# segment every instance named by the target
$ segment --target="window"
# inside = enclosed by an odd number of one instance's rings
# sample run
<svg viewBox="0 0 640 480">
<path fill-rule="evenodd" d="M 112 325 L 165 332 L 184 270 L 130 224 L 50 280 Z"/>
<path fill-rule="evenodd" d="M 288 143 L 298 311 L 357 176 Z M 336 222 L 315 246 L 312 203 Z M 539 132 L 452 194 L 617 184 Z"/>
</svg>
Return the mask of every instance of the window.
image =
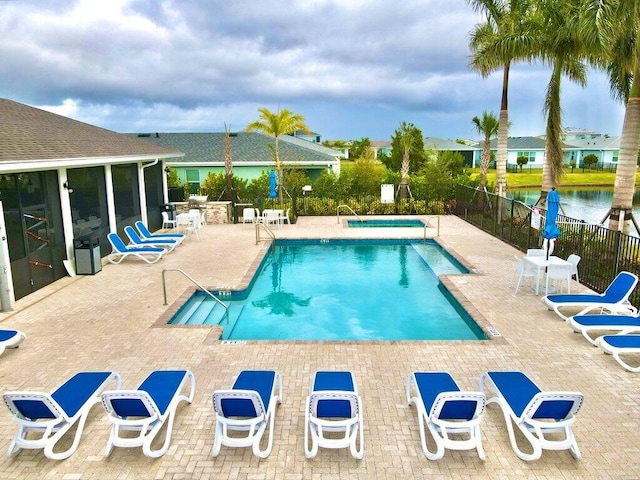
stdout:
<svg viewBox="0 0 640 480">
<path fill-rule="evenodd" d="M 619 151 L 613 151 L 612 154 L 612 163 L 617 163 L 618 161 Z"/>
<path fill-rule="evenodd" d="M 191 194 L 197 193 L 200 186 L 199 174 L 199 170 L 191 170 L 187 169 L 186 172 L 187 182 L 189 185 L 189 189 Z"/>
<path fill-rule="evenodd" d="M 531 151 L 520 151 L 522 152 L 517 152 L 517 154 L 516 158 L 523 157 L 527 158 L 528 159 L 528 163 L 532 163 L 535 162 L 536 156 L 535 152 Z"/>
</svg>

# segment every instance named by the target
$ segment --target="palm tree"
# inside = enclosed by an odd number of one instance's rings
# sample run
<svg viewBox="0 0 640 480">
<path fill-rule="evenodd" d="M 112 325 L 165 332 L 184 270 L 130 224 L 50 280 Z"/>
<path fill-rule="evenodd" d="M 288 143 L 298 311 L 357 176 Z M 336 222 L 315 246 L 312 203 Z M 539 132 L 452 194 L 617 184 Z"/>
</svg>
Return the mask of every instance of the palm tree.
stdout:
<svg viewBox="0 0 640 480">
<path fill-rule="evenodd" d="M 246 131 L 258 131 L 270 136 L 274 136 L 275 142 L 274 154 L 278 179 L 278 194 L 279 202 L 282 203 L 282 187 L 283 183 L 282 168 L 282 164 L 280 160 L 278 145 L 278 140 L 280 136 L 293 133 L 298 130 L 302 130 L 306 133 L 311 133 L 309 129 L 304 122 L 304 116 L 294 113 L 287 109 L 284 109 L 274 113 L 265 108 L 261 108 L 257 110 L 260 112 L 260 119 L 251 123 L 246 127 Z"/>
<path fill-rule="evenodd" d="M 487 172 L 491 159 L 491 139 L 498 133 L 499 127 L 499 121 L 493 112 L 484 111 L 481 118 L 475 116 L 472 120 L 479 134 L 484 136 L 481 161 L 481 171 L 479 187 L 481 189 L 485 189 Z"/>
<path fill-rule="evenodd" d="M 486 14 L 486 22 L 477 25 L 471 34 L 470 47 L 472 51 L 471 66 L 484 77 L 501 68 L 503 72 L 503 81 L 498 134 L 496 173 L 496 191 L 499 195 L 504 196 L 507 188 L 506 181 L 507 147 L 509 122 L 508 117 L 508 97 L 509 73 L 511 65 L 514 61 L 523 60 L 531 61 L 535 57 L 535 52 L 532 48 L 535 40 L 533 36 L 535 30 L 530 21 L 530 17 L 532 10 L 532 0 L 466 0 L 476 12 L 480 12 Z"/>
<path fill-rule="evenodd" d="M 412 134 L 415 127 L 413 124 L 402 122 L 400 128 L 397 132 L 400 137 L 401 142 L 404 149 L 401 167 L 401 179 L 399 187 L 400 193 L 400 198 L 404 201 L 407 197 L 407 193 L 409 190 L 410 157 L 411 147 L 413 138 Z"/>
<path fill-rule="evenodd" d="M 630 228 L 630 222 L 633 218 L 631 212 L 640 143 L 640 44 L 637 39 L 640 34 L 640 0 L 586 0 L 584 4 L 581 29 L 583 35 L 588 38 L 596 36 L 605 51 L 598 65 L 608 72 L 613 97 L 626 103 L 612 203 L 608 216 L 610 229 L 628 232 Z"/>
<path fill-rule="evenodd" d="M 546 92 L 545 101 L 543 110 L 547 118 L 546 133 L 545 156 L 540 197 L 536 203 L 545 206 L 547 196 L 550 190 L 558 186 L 563 172 L 564 156 L 562 142 L 562 115 L 560 95 L 561 87 L 561 80 L 563 75 L 582 86 L 586 86 L 586 72 L 584 44 L 580 37 L 576 22 L 578 18 L 579 7 L 583 0 L 545 0 L 539 4 L 538 8 L 542 15 L 539 33 L 541 56 L 544 61 L 552 65 L 552 73 Z"/>
</svg>

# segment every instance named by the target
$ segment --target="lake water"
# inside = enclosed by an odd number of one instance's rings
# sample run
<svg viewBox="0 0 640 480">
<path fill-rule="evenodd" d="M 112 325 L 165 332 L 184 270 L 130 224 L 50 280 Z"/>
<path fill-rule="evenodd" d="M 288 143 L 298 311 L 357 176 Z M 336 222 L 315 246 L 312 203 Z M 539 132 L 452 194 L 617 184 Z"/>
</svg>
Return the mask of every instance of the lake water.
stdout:
<svg viewBox="0 0 640 480">
<path fill-rule="evenodd" d="M 613 195 L 613 188 L 590 188 L 572 189 L 559 187 L 558 190 L 560 197 L 561 205 L 565 215 L 590 223 L 595 223 L 599 224 L 610 209 Z M 510 190 L 510 197 L 532 206 L 537 200 L 540 194 L 540 188 L 534 189 L 524 189 Z M 633 212 L 636 219 L 640 220 L 640 191 L 636 191 L 633 201 Z"/>
</svg>

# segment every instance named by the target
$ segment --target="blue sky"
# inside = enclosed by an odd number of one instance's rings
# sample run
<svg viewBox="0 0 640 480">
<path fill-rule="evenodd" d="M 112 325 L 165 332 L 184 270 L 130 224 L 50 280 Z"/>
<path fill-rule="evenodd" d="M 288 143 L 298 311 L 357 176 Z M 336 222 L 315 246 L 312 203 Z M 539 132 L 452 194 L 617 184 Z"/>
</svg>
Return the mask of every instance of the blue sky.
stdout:
<svg viewBox="0 0 640 480">
<path fill-rule="evenodd" d="M 356 139 L 389 140 L 402 121 L 413 122 L 427 136 L 478 139 L 470 118 L 487 110 L 499 113 L 502 72 L 483 79 L 469 68 L 468 34 L 480 19 L 463 0 L 271 0 L 10 0 L 0 2 L 0 59 L 3 66 L 0 81 L 0 96 L 119 132 L 146 132 L 223 131 L 225 124 L 238 131 L 258 118 L 257 108 L 287 108 L 306 117 L 306 124 L 325 139 Z M 620 136 L 625 109 L 611 98 L 605 74 L 590 71 L 587 89 L 563 81 L 563 126 L 583 128 Z M 516 65 L 511 72 L 509 104 L 512 137 L 544 134 L 543 99 L 551 71 L 540 65 Z"/>
</svg>

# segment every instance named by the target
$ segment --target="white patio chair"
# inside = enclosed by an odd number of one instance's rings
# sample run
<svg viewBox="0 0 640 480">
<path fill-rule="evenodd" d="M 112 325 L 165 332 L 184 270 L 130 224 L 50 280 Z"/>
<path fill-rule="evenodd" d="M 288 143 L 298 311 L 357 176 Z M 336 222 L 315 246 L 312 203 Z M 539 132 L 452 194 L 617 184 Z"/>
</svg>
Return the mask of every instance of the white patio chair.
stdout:
<svg viewBox="0 0 640 480">
<path fill-rule="evenodd" d="M 571 275 L 571 265 L 560 265 L 550 264 L 547 268 L 546 274 L 545 293 L 548 294 L 549 292 L 549 286 L 550 282 L 558 280 L 562 281 L 566 281 L 567 287 L 567 293 L 570 293 Z M 561 289 L 558 291 L 562 291 Z"/>
<path fill-rule="evenodd" d="M 578 265 L 581 260 L 581 258 L 579 255 L 575 254 L 571 254 L 567 259 L 568 262 L 572 264 L 571 271 L 571 277 L 575 277 L 576 280 L 579 284 Z"/>
<path fill-rule="evenodd" d="M 517 262 L 516 267 L 514 274 L 514 278 L 518 275 L 518 282 L 516 287 L 515 294 L 517 294 L 519 289 L 523 282 L 527 278 L 537 278 L 538 273 L 536 269 L 522 258 L 513 255 Z"/>
<path fill-rule="evenodd" d="M 255 210 L 254 208 L 244 208 L 243 211 L 243 224 L 246 223 L 256 223 L 256 219 Z"/>
<path fill-rule="evenodd" d="M 161 212 L 162 220 L 162 229 L 175 229 L 177 226 L 177 220 L 175 219 L 170 219 L 168 213 L 166 212 Z"/>
</svg>

